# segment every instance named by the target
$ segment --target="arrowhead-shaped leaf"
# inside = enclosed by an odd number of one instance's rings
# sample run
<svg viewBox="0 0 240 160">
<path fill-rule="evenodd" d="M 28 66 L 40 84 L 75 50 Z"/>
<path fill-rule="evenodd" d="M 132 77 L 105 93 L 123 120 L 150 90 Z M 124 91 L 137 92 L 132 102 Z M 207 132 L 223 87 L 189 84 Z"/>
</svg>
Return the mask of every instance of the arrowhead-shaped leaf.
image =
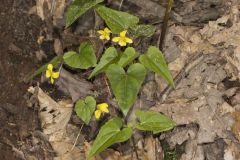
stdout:
<svg viewBox="0 0 240 160">
<path fill-rule="evenodd" d="M 97 12 L 103 19 L 104 19 L 106 23 L 113 33 L 118 33 L 124 30 L 126 30 L 132 26 L 136 25 L 139 21 L 139 18 L 128 13 L 119 11 L 112 9 L 106 7 L 101 5 L 99 5 L 95 8 Z"/>
<path fill-rule="evenodd" d="M 134 26 L 130 28 L 130 33 L 134 35 L 136 37 L 140 37 L 142 36 L 147 37 L 151 37 L 154 33 L 156 29 L 156 27 L 152 25 L 138 25 Z"/>
<path fill-rule="evenodd" d="M 105 69 L 106 69 L 108 65 L 112 64 L 118 57 L 118 55 L 117 50 L 113 47 L 109 47 L 104 53 L 101 58 L 98 64 L 94 69 L 90 76 L 89 75 L 89 79 L 96 75 L 100 73 Z"/>
<path fill-rule="evenodd" d="M 103 0 L 76 0 L 68 7 L 67 11 L 66 20 L 66 27 L 68 27 L 83 14 L 88 10 L 95 6 L 97 4 L 103 2 Z"/>
<path fill-rule="evenodd" d="M 79 49 L 79 53 L 72 51 L 65 53 L 63 58 L 65 63 L 66 64 L 70 66 L 70 67 L 83 69 L 87 69 L 96 65 L 96 61 L 97 62 L 94 48 L 92 44 L 88 42 L 84 42 L 80 45 Z"/>
<path fill-rule="evenodd" d="M 147 131 L 151 131 L 155 134 L 172 129 L 173 128 L 177 125 L 176 124 L 173 120 L 168 117 L 157 112 L 149 111 L 138 111 L 135 113 L 137 118 L 139 121 L 140 122 L 136 124 L 136 128 L 140 130 Z"/>
<path fill-rule="evenodd" d="M 131 63 L 134 59 L 138 57 L 139 55 L 135 50 L 134 48 L 130 47 L 128 47 L 128 49 L 127 47 L 121 56 L 119 62 L 118 60 L 118 65 L 121 65 L 119 66 L 124 67 Z"/>
<path fill-rule="evenodd" d="M 132 128 L 123 128 L 121 131 L 121 129 L 123 125 L 122 120 L 119 118 L 114 118 L 112 119 L 111 119 L 102 126 L 97 136 L 89 153 L 88 158 L 89 159 L 101 152 L 110 146 L 115 143 L 123 142 L 127 140 L 131 137 L 132 133 Z"/>
<path fill-rule="evenodd" d="M 161 76 L 173 87 L 174 87 L 174 84 L 173 79 L 166 63 L 164 56 L 160 50 L 156 47 L 150 46 L 146 54 L 140 56 L 139 59 L 140 61 L 145 67 Z"/>
<path fill-rule="evenodd" d="M 90 96 L 89 96 L 85 98 L 85 100 L 82 99 L 77 101 L 75 107 L 75 111 L 77 114 L 77 116 L 87 124 L 88 124 L 91 119 L 92 115 L 95 110 L 96 106 L 96 102 L 94 98 Z"/>
<path fill-rule="evenodd" d="M 146 75 L 146 70 L 142 64 L 138 63 L 131 65 L 126 73 L 122 67 L 116 64 L 114 64 L 110 65 L 106 71 L 106 74 L 110 82 L 111 87 L 115 96 L 119 106 L 123 113 L 126 115 L 131 107 L 134 103 L 137 97 L 137 95 L 144 80 Z"/>
</svg>

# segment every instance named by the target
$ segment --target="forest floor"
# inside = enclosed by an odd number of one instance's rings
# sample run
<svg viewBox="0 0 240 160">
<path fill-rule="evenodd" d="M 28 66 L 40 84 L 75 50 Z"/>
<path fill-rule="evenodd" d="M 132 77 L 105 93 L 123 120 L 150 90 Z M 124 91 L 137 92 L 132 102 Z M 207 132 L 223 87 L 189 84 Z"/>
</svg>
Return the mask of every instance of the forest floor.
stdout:
<svg viewBox="0 0 240 160">
<path fill-rule="evenodd" d="M 174 78 L 176 86 L 175 90 L 169 88 L 165 82 L 158 76 L 150 73 L 142 88 L 137 101 L 134 106 L 135 110 L 139 106 L 166 114 L 177 123 L 177 127 L 170 131 L 153 136 L 147 133 L 135 133 L 134 138 L 140 159 L 153 160 L 240 160 L 240 4 L 239 0 L 175 0 L 164 45 L 162 50 L 167 60 L 169 68 Z M 43 122 L 49 123 L 49 116 L 53 122 L 56 117 L 51 110 L 39 110 L 44 103 L 55 104 L 60 101 L 66 106 L 71 104 L 84 95 L 95 94 L 101 95 L 98 100 L 109 99 L 109 90 L 103 75 L 90 82 L 85 79 L 90 71 L 71 71 L 65 66 L 56 85 L 50 85 L 43 76 L 39 76 L 32 80 L 27 79 L 37 68 L 51 60 L 54 56 L 63 54 L 67 50 L 73 49 L 86 39 L 91 39 L 97 42 L 100 51 L 102 44 L 92 30 L 98 29 L 95 22 L 99 19 L 94 12 L 89 11 L 68 29 L 64 29 L 64 19 L 69 1 L 36 0 L 2 0 L 0 7 L 0 151 L 0 160 L 41 160 L 62 159 L 67 160 L 84 159 L 86 153 L 101 124 L 106 121 L 107 117 L 100 121 L 91 122 L 89 126 L 83 127 L 82 134 L 78 136 L 82 123 L 71 109 L 64 110 L 64 115 L 59 112 L 60 124 L 51 124 L 42 127 Z M 141 22 L 155 25 L 157 29 L 153 37 L 138 39 L 134 45 L 141 53 L 145 52 L 148 45 L 157 45 L 162 26 L 167 1 L 159 0 L 126 0 L 121 4 L 121 0 L 109 0 L 104 2 L 108 6 L 126 11 L 139 17 Z M 95 158 L 101 160 L 116 160 L 136 159 L 136 155 L 130 142 L 112 146 Z M 39 92 L 36 94 L 30 86 L 39 86 Z M 60 126 L 65 127 L 55 132 L 54 128 Z M 30 92 L 34 92 L 33 96 Z"/>
</svg>

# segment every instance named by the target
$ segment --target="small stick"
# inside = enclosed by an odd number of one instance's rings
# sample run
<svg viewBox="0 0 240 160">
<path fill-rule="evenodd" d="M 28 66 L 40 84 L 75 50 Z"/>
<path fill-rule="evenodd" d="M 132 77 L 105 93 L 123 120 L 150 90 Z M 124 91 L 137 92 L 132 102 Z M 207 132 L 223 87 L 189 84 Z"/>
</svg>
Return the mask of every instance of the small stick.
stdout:
<svg viewBox="0 0 240 160">
<path fill-rule="evenodd" d="M 71 152 L 74 148 L 76 145 L 78 139 L 80 135 L 82 129 L 84 125 L 84 123 L 83 123 L 80 129 L 75 141 L 70 151 Z"/>
<path fill-rule="evenodd" d="M 160 42 L 159 47 L 161 51 L 163 49 L 163 45 L 166 33 L 167 28 L 168 26 L 168 22 L 169 18 L 173 3 L 173 0 L 168 0 L 168 4 L 167 8 L 165 12 L 164 20 L 161 34 L 160 38 Z"/>
<path fill-rule="evenodd" d="M 175 86 L 177 87 L 181 80 L 194 68 L 200 63 L 204 60 L 205 56 L 203 53 L 200 53 L 196 55 L 189 58 L 189 60 L 187 60 L 186 65 L 185 65 L 174 79 Z M 170 86 L 167 87 L 161 92 L 159 102 L 162 103 L 166 100 L 168 96 L 174 89 Z"/>
<path fill-rule="evenodd" d="M 125 0 L 121 0 L 121 1 L 120 5 L 118 9 L 121 10 L 122 5 L 124 1 Z"/>
<path fill-rule="evenodd" d="M 138 155 L 136 146 L 135 145 L 135 141 L 133 137 L 131 137 L 131 140 L 133 145 L 134 151 L 136 155 L 137 160 L 140 160 Z"/>
<path fill-rule="evenodd" d="M 51 14 L 53 14 L 53 10 L 55 10 L 56 5 L 56 1 L 54 0 L 52 2 L 51 8 L 51 12 L 50 10 Z"/>
<path fill-rule="evenodd" d="M 111 90 L 108 83 L 108 82 L 106 78 L 106 76 L 104 76 L 104 80 L 106 84 L 107 88 L 107 89 L 109 93 L 110 99 L 112 96 Z"/>
</svg>

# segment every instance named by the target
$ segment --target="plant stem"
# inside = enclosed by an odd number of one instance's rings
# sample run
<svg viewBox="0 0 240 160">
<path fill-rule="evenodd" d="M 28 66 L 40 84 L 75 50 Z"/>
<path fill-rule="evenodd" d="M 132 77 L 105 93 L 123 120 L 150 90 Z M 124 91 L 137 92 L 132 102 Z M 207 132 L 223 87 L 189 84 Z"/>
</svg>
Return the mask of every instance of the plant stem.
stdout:
<svg viewBox="0 0 240 160">
<path fill-rule="evenodd" d="M 62 62 L 59 68 L 59 71 L 58 71 L 60 74 L 63 66 L 63 62 Z"/>
<path fill-rule="evenodd" d="M 83 123 L 80 129 L 75 141 L 70 151 L 72 151 L 76 145 L 78 139 L 80 135 L 82 129 L 84 125 L 84 123 Z"/>
<path fill-rule="evenodd" d="M 173 0 L 168 0 L 168 3 L 167 8 L 165 12 L 164 20 L 161 34 L 159 47 L 161 51 L 163 49 L 163 45 L 166 33 L 166 31 L 168 26 L 168 22 L 169 18 L 173 3 Z"/>
</svg>

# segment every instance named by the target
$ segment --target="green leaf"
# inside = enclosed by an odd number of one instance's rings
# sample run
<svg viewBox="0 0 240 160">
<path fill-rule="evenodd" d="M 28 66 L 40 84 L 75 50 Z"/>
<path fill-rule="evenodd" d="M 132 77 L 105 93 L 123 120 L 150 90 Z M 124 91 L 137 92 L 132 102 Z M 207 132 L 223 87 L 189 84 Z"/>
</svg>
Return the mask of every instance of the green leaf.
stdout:
<svg viewBox="0 0 240 160">
<path fill-rule="evenodd" d="M 120 60 L 118 61 L 118 65 L 121 65 L 119 66 L 124 67 L 131 63 L 134 59 L 138 57 L 139 55 L 135 50 L 134 48 L 130 47 L 128 47 L 128 49 L 127 47 L 121 56 Z"/>
<path fill-rule="evenodd" d="M 138 117 L 139 123 L 136 124 L 136 128 L 140 130 L 147 131 L 151 131 L 155 134 L 165 131 L 166 131 L 170 130 L 176 126 L 176 124 L 173 120 L 168 117 L 157 112 L 149 111 L 140 111 L 140 110 L 135 112 L 137 119 Z"/>
<path fill-rule="evenodd" d="M 111 87 L 115 96 L 119 106 L 123 113 L 126 115 L 131 107 L 134 103 L 137 97 L 137 95 L 144 80 L 146 75 L 146 70 L 142 64 L 138 63 L 131 65 L 126 73 L 122 67 L 116 64 L 114 64 L 110 65 L 106 71 L 106 74 L 110 82 Z"/>
<path fill-rule="evenodd" d="M 103 19 L 104 19 L 106 23 L 113 33 L 115 33 L 115 34 L 127 29 L 135 25 L 139 22 L 139 18 L 130 14 L 126 12 L 123 12 L 108 8 L 104 6 L 100 5 L 99 5 L 95 8 L 97 12 Z"/>
<path fill-rule="evenodd" d="M 109 47 L 102 56 L 99 63 L 98 64 L 94 69 L 90 76 L 89 75 L 89 79 L 96 75 L 100 73 L 106 68 L 107 68 L 107 66 L 111 64 L 118 58 L 118 54 L 116 49 L 113 47 Z"/>
<path fill-rule="evenodd" d="M 111 119 L 102 126 L 96 138 L 90 151 L 87 159 L 89 159 L 101 152 L 113 144 L 123 142 L 127 140 L 131 137 L 133 130 L 132 132 L 132 128 L 123 128 L 121 131 L 121 129 L 123 125 L 122 120 L 119 118 L 114 118 L 112 119 Z"/>
<path fill-rule="evenodd" d="M 136 37 L 142 37 L 142 36 L 146 37 L 150 37 L 155 33 L 156 27 L 152 25 L 137 25 L 130 28 L 130 33 Z"/>
<path fill-rule="evenodd" d="M 66 27 L 68 27 L 75 21 L 83 14 L 88 10 L 90 9 L 99 3 L 103 2 L 105 0 L 76 0 L 68 7 L 66 17 Z"/>
<path fill-rule="evenodd" d="M 88 124 L 91 119 L 92 115 L 95 110 L 96 106 L 96 102 L 94 98 L 91 96 L 87 96 L 84 101 L 83 99 L 77 101 L 75 107 L 75 112 L 76 112 L 78 117 L 86 123 L 84 124 Z"/>
<path fill-rule="evenodd" d="M 139 59 L 140 61 L 145 67 L 161 76 L 173 87 L 175 87 L 174 84 L 173 79 L 166 63 L 164 56 L 160 50 L 156 47 L 152 46 L 150 46 L 147 52 L 147 54 L 141 55 Z"/>
<path fill-rule="evenodd" d="M 84 42 L 80 45 L 79 52 L 80 53 L 73 52 L 75 51 L 70 51 L 64 54 L 64 57 L 63 57 L 65 64 L 69 65 L 70 67 L 83 69 L 87 69 L 96 65 L 97 60 L 96 59 L 95 51 L 93 45 L 89 42 Z"/>
<path fill-rule="evenodd" d="M 51 64 L 55 67 L 61 64 L 62 60 L 62 56 L 58 56 L 54 57 L 51 61 L 37 69 L 30 77 L 30 79 L 31 79 L 38 75 L 47 70 L 48 63 L 49 64 Z"/>
</svg>

